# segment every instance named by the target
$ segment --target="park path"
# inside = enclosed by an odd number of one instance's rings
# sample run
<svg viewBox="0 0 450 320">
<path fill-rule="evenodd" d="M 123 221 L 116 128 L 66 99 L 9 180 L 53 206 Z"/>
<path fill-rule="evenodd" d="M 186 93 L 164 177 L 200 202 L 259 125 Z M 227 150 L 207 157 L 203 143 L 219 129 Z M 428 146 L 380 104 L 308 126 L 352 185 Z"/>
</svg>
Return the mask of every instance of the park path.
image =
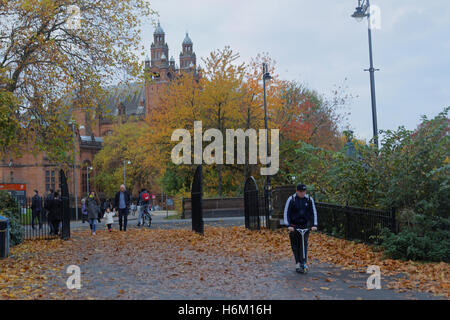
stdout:
<svg viewBox="0 0 450 320">
<path fill-rule="evenodd" d="M 367 274 L 343 269 L 338 266 L 310 261 L 310 272 L 306 274 L 296 274 L 291 256 L 287 256 L 274 262 L 266 263 L 263 257 L 250 260 L 237 256 L 221 255 L 214 252 L 182 249 L 166 241 L 162 241 L 156 237 L 158 230 L 167 229 L 191 229 L 190 220 L 165 220 L 163 214 L 154 216 L 153 224 L 149 232 L 150 238 L 153 231 L 155 236 L 152 241 L 139 244 L 125 241 L 119 249 L 111 250 L 104 246 L 107 233 L 101 228 L 96 237 L 102 237 L 103 245 L 97 246 L 76 263 L 81 269 L 82 288 L 78 290 L 68 290 L 64 284 L 68 276 L 62 272 L 49 277 L 51 287 L 59 289 L 49 298 L 80 299 L 186 299 L 190 300 L 229 299 L 281 299 L 285 300 L 296 299 L 380 299 L 385 300 L 408 299 L 444 299 L 430 294 L 412 291 L 400 292 L 385 288 L 385 282 L 393 278 L 381 278 L 382 290 L 366 290 Z M 77 242 L 81 251 L 86 244 L 98 241 L 89 234 L 87 224 L 73 224 L 73 237 Z M 224 218 L 220 219 L 205 219 L 205 228 L 216 226 L 224 227 L 241 226 L 245 223 L 243 218 Z M 135 220 L 131 217 L 128 232 L 120 234 L 125 238 L 133 236 L 134 232 L 139 232 Z"/>
</svg>

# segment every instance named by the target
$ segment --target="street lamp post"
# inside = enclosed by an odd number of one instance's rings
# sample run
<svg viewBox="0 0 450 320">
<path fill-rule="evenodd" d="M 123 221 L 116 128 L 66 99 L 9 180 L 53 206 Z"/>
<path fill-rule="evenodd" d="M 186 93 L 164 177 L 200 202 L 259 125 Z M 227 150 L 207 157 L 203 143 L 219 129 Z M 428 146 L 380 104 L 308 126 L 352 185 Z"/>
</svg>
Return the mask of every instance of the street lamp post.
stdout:
<svg viewBox="0 0 450 320">
<path fill-rule="evenodd" d="M 124 161 L 124 184 L 126 187 L 126 162 L 129 166 L 131 163 L 132 162 L 124 160 L 123 163 Z"/>
<path fill-rule="evenodd" d="M 268 122 L 267 115 L 266 82 L 267 80 L 271 80 L 272 78 L 269 72 L 268 71 L 268 67 L 266 63 L 263 63 L 263 76 L 264 98 L 264 109 L 265 119 L 266 141 L 266 153 L 268 153 Z M 265 196 L 266 206 L 268 209 L 268 216 L 271 217 L 272 215 L 272 210 L 271 183 L 271 179 L 270 175 L 266 175 Z"/>
<path fill-rule="evenodd" d="M 370 4 L 369 0 L 358 0 L 358 6 L 355 11 L 351 16 L 359 20 L 367 16 L 368 22 L 368 28 L 369 50 L 370 68 L 364 71 L 369 71 L 370 75 L 371 95 L 372 111 L 373 127 L 374 143 L 378 149 L 378 136 L 377 117 L 376 108 L 375 85 L 375 79 L 374 75 L 375 71 L 379 71 L 379 69 L 374 69 L 373 63 L 372 40 L 371 30 L 370 13 Z"/>
<path fill-rule="evenodd" d="M 90 170 L 94 169 L 91 167 L 87 167 L 87 196 L 89 197 L 90 190 L 88 189 L 90 189 L 89 184 L 89 170 Z"/>
<path fill-rule="evenodd" d="M 75 122 L 72 120 L 69 124 L 73 125 L 72 126 L 73 138 L 73 166 L 74 186 L 75 206 L 76 216 L 76 220 L 78 220 L 78 203 L 77 190 L 77 186 L 76 161 L 76 139 Z M 80 126 L 80 129 L 84 129 L 84 126 Z"/>
</svg>

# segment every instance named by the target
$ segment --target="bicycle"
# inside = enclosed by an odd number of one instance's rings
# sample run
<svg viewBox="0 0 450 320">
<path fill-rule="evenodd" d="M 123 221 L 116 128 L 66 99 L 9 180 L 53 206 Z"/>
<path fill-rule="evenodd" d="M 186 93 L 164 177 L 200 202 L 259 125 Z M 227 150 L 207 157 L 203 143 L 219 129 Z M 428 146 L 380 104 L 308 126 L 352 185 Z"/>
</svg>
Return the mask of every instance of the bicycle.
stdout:
<svg viewBox="0 0 450 320">
<path fill-rule="evenodd" d="M 148 222 L 148 227 L 151 227 L 152 217 L 151 219 L 151 214 L 147 205 L 141 210 L 143 210 L 142 217 L 142 227 L 143 225 L 144 227 L 146 219 Z"/>
</svg>

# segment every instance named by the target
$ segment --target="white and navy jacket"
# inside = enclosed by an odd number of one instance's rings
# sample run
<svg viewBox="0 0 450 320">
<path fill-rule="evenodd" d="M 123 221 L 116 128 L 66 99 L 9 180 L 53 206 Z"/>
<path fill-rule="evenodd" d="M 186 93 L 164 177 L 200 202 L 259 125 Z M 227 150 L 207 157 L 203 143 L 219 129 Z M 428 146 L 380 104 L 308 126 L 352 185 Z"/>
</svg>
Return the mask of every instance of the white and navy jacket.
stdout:
<svg viewBox="0 0 450 320">
<path fill-rule="evenodd" d="M 295 202 L 295 197 L 297 197 L 297 194 L 295 193 L 287 199 L 285 206 L 284 213 L 284 223 L 286 226 L 290 226 L 291 224 L 288 212 L 289 210 L 290 202 L 293 201 Z M 309 210 L 312 210 L 313 222 L 313 226 L 318 227 L 317 212 L 313 198 L 307 194 L 306 193 L 305 197 L 311 204 L 312 208 L 307 211 L 312 212 Z M 310 216 L 307 217 L 310 219 Z"/>
</svg>

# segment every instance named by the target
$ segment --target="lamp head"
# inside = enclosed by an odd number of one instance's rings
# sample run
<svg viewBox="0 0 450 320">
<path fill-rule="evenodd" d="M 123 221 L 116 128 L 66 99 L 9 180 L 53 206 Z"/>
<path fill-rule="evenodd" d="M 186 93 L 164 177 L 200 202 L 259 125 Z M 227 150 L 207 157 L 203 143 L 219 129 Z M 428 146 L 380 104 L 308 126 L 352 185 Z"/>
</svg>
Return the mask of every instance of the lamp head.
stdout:
<svg viewBox="0 0 450 320">
<path fill-rule="evenodd" d="M 358 21 L 362 21 L 363 18 L 367 16 L 367 15 L 361 6 L 357 6 L 359 7 L 356 7 L 355 12 L 350 16 L 356 19 Z"/>
</svg>

